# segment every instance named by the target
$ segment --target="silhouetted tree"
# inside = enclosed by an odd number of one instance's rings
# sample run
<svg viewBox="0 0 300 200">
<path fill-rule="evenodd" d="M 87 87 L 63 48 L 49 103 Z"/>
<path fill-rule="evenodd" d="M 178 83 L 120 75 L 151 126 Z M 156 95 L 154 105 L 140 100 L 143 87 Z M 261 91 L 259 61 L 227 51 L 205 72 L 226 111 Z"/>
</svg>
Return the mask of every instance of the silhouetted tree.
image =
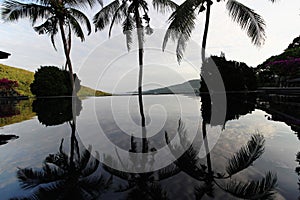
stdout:
<svg viewBox="0 0 300 200">
<path fill-rule="evenodd" d="M 150 20 L 148 13 L 148 5 L 146 1 L 142 0 L 125 0 L 121 2 L 120 0 L 115 0 L 106 6 L 97 13 L 94 17 L 94 23 L 96 27 L 96 31 L 99 30 L 103 30 L 106 26 L 110 25 L 109 32 L 110 37 L 112 28 L 115 23 L 122 23 L 123 34 L 125 34 L 128 51 L 130 50 L 132 42 L 132 31 L 136 28 L 138 44 L 138 58 L 139 68 L 138 85 L 138 89 L 139 109 L 141 117 L 142 132 L 143 140 L 143 151 L 146 152 L 147 151 L 146 146 L 146 124 L 144 111 L 143 107 L 142 86 L 143 71 L 144 39 L 144 34 L 152 34 L 153 31 L 149 24 Z"/>
<path fill-rule="evenodd" d="M 29 18 L 33 25 L 35 31 L 39 34 L 48 34 L 55 49 L 56 49 L 54 36 L 60 31 L 64 52 L 66 60 L 66 68 L 68 68 L 70 73 L 70 77 L 72 85 L 74 85 L 73 72 L 73 67 L 71 61 L 70 55 L 71 47 L 71 36 L 73 31 L 74 35 L 84 41 L 85 38 L 81 25 L 86 25 L 89 35 L 91 31 L 91 26 L 89 20 L 86 15 L 76 8 L 85 8 L 89 6 L 92 7 L 98 2 L 102 5 L 102 0 L 87 0 L 83 1 L 69 0 L 59 0 L 55 1 L 51 0 L 42 0 L 44 1 L 35 0 L 28 2 L 23 3 L 21 2 L 10 0 L 5 0 L 2 5 L 2 18 L 6 21 L 16 21 L 22 18 Z M 44 20 L 41 25 L 34 26 L 38 20 Z"/>
<path fill-rule="evenodd" d="M 177 41 L 177 49 L 176 47 L 177 58 L 180 63 L 186 46 L 186 43 L 189 39 L 193 30 L 195 27 L 197 15 L 202 12 L 206 9 L 206 18 L 203 37 L 202 42 L 202 56 L 203 62 L 205 57 L 205 51 L 209 25 L 211 5 L 213 4 L 213 0 L 202 0 L 198 1 L 192 0 L 187 0 L 177 7 L 177 9 L 170 15 L 169 20 L 170 24 L 166 33 L 163 44 L 163 49 L 165 49 L 167 43 L 169 38 Z M 265 37 L 264 22 L 261 16 L 256 13 L 251 9 L 237 1 L 233 0 L 227 0 L 226 8 L 228 9 L 229 13 L 233 20 L 237 22 L 241 27 L 243 29 L 247 31 L 247 34 L 251 39 L 254 44 L 259 46 L 264 43 Z M 170 5 L 166 3 L 162 3 L 161 6 L 167 7 Z M 270 0 L 273 2 L 275 0 Z"/>
</svg>

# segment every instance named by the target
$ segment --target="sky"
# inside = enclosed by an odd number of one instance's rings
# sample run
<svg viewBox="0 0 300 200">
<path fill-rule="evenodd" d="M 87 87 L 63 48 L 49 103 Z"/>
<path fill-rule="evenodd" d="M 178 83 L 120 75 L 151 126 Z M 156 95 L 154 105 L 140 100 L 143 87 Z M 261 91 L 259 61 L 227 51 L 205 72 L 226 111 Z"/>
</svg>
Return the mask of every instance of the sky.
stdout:
<svg viewBox="0 0 300 200">
<path fill-rule="evenodd" d="M 207 43 L 207 54 L 219 55 L 224 52 L 227 59 L 245 62 L 250 66 L 255 67 L 271 56 L 280 54 L 294 38 L 300 35 L 300 0 L 277 0 L 276 4 L 268 0 L 240 0 L 240 2 L 254 10 L 264 18 L 266 25 L 266 40 L 263 46 L 257 47 L 252 44 L 245 31 L 241 30 L 237 24 L 231 20 L 226 9 L 226 2 L 222 1 L 212 5 L 211 18 Z M 128 52 L 126 48 L 125 38 L 118 24 L 113 29 L 112 37 L 108 39 L 108 29 L 98 32 L 92 32 L 83 43 L 78 39 L 73 37 L 71 56 L 75 72 L 77 72 L 84 85 L 111 92 L 133 91 L 136 87 L 138 69 L 135 45 L 133 45 L 132 51 Z M 146 39 L 145 47 L 150 47 L 145 50 L 145 62 L 144 83 L 149 89 L 179 83 L 199 77 L 199 71 L 196 62 L 190 61 L 199 58 L 199 46 L 202 40 L 204 17 L 202 12 L 198 17 L 196 26 L 186 52 L 184 61 L 178 66 L 174 52 L 175 46 L 170 42 L 167 48 L 167 52 L 161 52 L 161 41 L 167 26 L 168 13 L 164 15 L 158 13 L 151 8 L 153 4 L 149 3 L 150 11 L 149 15 L 151 19 L 150 23 L 154 30 L 154 34 Z M 37 70 L 41 66 L 50 65 L 63 66 L 65 61 L 59 35 L 56 37 L 57 51 L 55 51 L 47 35 L 39 35 L 33 30 L 30 22 L 26 18 L 14 23 L 0 21 L 0 50 L 11 53 L 9 59 L 0 61 L 0 63 L 33 71 Z M 83 10 L 90 19 L 101 8 L 98 6 L 91 10 Z M 105 6 L 111 1 L 104 1 Z"/>
</svg>

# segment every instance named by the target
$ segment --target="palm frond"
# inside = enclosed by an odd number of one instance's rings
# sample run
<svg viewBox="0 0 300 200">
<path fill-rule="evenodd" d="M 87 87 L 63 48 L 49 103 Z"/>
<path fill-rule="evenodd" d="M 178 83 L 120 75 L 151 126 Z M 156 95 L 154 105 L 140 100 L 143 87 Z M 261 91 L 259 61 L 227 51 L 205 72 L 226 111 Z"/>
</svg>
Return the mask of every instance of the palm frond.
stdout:
<svg viewBox="0 0 300 200">
<path fill-rule="evenodd" d="M 92 146 L 90 145 L 89 144 L 88 148 L 83 151 L 83 153 L 81 153 L 81 157 L 79 163 L 79 169 L 82 170 L 86 168 L 88 164 L 91 157 Z"/>
<path fill-rule="evenodd" d="M 123 2 L 116 11 L 114 15 L 113 16 L 110 26 L 109 31 L 109 37 L 111 36 L 111 32 L 114 24 L 117 23 L 119 23 L 127 14 L 127 3 L 128 2 L 124 1 Z"/>
<path fill-rule="evenodd" d="M 58 33 L 58 29 L 57 24 L 58 26 L 58 22 L 57 18 L 53 17 L 51 17 L 48 19 L 42 24 L 38 26 L 35 26 L 34 29 L 38 34 L 46 34 L 50 35 L 51 41 L 53 46 L 56 51 L 57 49 L 55 43 L 54 36 Z"/>
<path fill-rule="evenodd" d="M 249 166 L 264 153 L 264 146 L 265 140 L 263 136 L 259 134 L 254 134 L 248 142 L 247 145 L 244 146 L 228 160 L 228 163 L 226 169 L 227 173 L 231 176 L 241 171 Z"/>
<path fill-rule="evenodd" d="M 29 18 L 32 22 L 34 24 L 38 18 L 44 19 L 45 18 L 50 14 L 51 10 L 51 8 L 46 6 L 35 4 L 26 4 L 11 0 L 8 0 L 3 2 L 1 11 L 2 17 L 4 20 L 9 21 L 16 21 L 20 19 L 21 18 Z"/>
<path fill-rule="evenodd" d="M 93 19 L 93 23 L 95 24 L 96 30 L 96 31 L 99 30 L 101 31 L 102 30 L 108 25 L 109 25 L 111 20 L 114 15 L 116 10 L 117 10 L 120 5 L 120 4 L 119 0 L 115 0 L 103 8 L 97 13 L 96 14 Z"/>
<path fill-rule="evenodd" d="M 41 184 L 43 184 L 57 181 L 62 175 L 62 173 L 61 171 L 57 169 L 51 168 L 48 166 L 46 166 L 47 170 L 35 170 L 31 168 L 22 168 L 18 169 L 17 173 L 17 177 L 19 180 L 21 184 L 21 187 L 25 189 L 33 188 Z"/>
<path fill-rule="evenodd" d="M 167 200 L 169 199 L 166 191 L 164 190 L 163 189 L 160 185 L 155 183 L 151 183 L 149 187 L 146 189 L 148 189 L 147 193 L 147 197 L 148 195 L 151 199 L 160 200 Z"/>
<path fill-rule="evenodd" d="M 158 178 L 160 181 L 171 177 L 177 175 L 181 170 L 180 168 L 173 164 L 169 165 L 168 166 L 158 170 L 157 172 L 158 174 Z"/>
<path fill-rule="evenodd" d="M 194 192 L 196 199 L 197 200 L 203 199 L 202 198 L 205 194 L 210 197 L 214 198 L 214 184 L 210 181 L 204 181 L 204 184 L 201 185 L 194 188 Z"/>
<path fill-rule="evenodd" d="M 277 183 L 277 179 L 276 175 L 275 175 L 270 172 L 268 172 L 261 180 L 255 181 L 251 181 L 247 183 L 237 182 L 239 181 L 232 180 L 226 185 L 225 190 L 227 192 L 236 197 L 246 199 L 265 199 L 263 200 L 270 199 L 274 199 L 273 195 L 275 194 L 275 188 Z"/>
<path fill-rule="evenodd" d="M 162 48 L 164 50 L 166 47 L 167 43 L 170 37 L 173 41 L 177 42 L 178 39 L 180 39 L 179 44 L 176 51 L 178 53 L 177 56 L 178 62 L 180 62 L 186 45 L 185 44 L 191 36 L 192 31 L 195 27 L 196 14 L 195 11 L 199 6 L 203 4 L 204 0 L 186 0 L 185 2 L 178 6 L 176 10 L 172 13 L 168 20 L 170 24 L 166 33 L 164 37 Z"/>
<path fill-rule="evenodd" d="M 96 175 L 91 177 L 85 178 L 79 181 L 78 185 L 87 192 L 91 194 L 96 192 L 94 191 L 98 191 L 98 196 L 102 193 L 108 189 L 109 189 L 112 184 L 112 176 L 111 176 L 107 179 L 106 179 L 101 175 Z"/>
<path fill-rule="evenodd" d="M 131 174 L 129 173 L 117 170 L 110 167 L 108 165 L 102 164 L 103 169 L 110 174 L 117 177 L 122 179 L 125 180 L 130 180 Z"/>
<path fill-rule="evenodd" d="M 203 165 L 198 165 L 200 164 L 200 160 L 198 156 L 199 150 L 195 148 L 194 148 L 193 144 L 189 142 L 186 138 L 186 131 L 182 122 L 179 120 L 178 128 L 177 131 L 179 135 L 180 141 L 180 145 L 181 146 L 177 145 L 172 146 L 170 143 L 169 138 L 166 131 L 165 138 L 169 148 L 174 157 L 179 157 L 175 162 L 176 165 L 184 172 L 197 180 L 201 181 L 204 180 L 206 167 Z M 185 152 L 182 154 L 183 150 Z"/>
<path fill-rule="evenodd" d="M 169 0 L 153 0 L 152 3 L 154 8 L 158 11 L 164 14 L 164 13 L 176 10 L 178 6 L 179 5 L 174 2 L 175 1 Z"/>
<path fill-rule="evenodd" d="M 99 160 L 100 158 L 99 154 L 96 150 L 96 155 L 95 159 L 93 156 L 92 162 L 91 160 L 88 165 L 86 165 L 84 169 L 82 171 L 82 175 L 85 177 L 90 175 L 94 173 L 98 169 L 100 162 Z"/>
<path fill-rule="evenodd" d="M 76 20 L 80 22 L 80 23 L 85 25 L 88 31 L 88 36 L 91 32 L 91 25 L 89 20 L 85 14 L 78 10 L 73 8 L 70 8 L 69 11 L 71 14 L 72 15 L 73 15 L 75 19 L 78 19 Z"/>
<path fill-rule="evenodd" d="M 68 22 L 69 20 L 69 25 L 74 33 L 76 37 L 80 38 L 82 42 L 85 40 L 85 37 L 82 29 L 79 23 L 76 19 L 75 17 L 71 16 L 69 16 Z"/>
<path fill-rule="evenodd" d="M 126 43 L 128 51 L 131 49 L 131 45 L 133 41 L 132 40 L 132 32 L 135 27 L 135 25 L 133 17 L 129 14 L 128 14 L 122 25 L 123 31 L 123 33 L 126 37 Z"/>
<path fill-rule="evenodd" d="M 103 1 L 101 0 L 64 0 L 64 3 L 68 6 L 70 7 L 85 8 L 89 7 L 92 8 L 96 5 L 99 4 L 103 7 Z"/>
<path fill-rule="evenodd" d="M 260 46 L 264 43 L 265 39 L 265 23 L 261 16 L 256 13 L 251 9 L 244 5 L 234 0 L 228 0 L 226 6 L 232 19 L 240 25 L 242 29 L 247 31 L 247 35 L 251 38 L 252 42 L 253 43 L 258 46 Z"/>
</svg>

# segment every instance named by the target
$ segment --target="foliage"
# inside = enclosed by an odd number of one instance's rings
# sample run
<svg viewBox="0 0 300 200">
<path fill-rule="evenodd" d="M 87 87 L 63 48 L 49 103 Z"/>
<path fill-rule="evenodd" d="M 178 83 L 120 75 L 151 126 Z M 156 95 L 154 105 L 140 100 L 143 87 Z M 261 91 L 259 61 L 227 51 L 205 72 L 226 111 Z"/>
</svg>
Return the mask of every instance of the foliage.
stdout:
<svg viewBox="0 0 300 200">
<path fill-rule="evenodd" d="M 0 127 L 6 126 L 7 125 L 16 123 L 31 119 L 32 118 L 36 115 L 35 114 L 32 110 L 32 105 L 31 107 L 32 101 L 31 99 L 27 100 L 23 100 L 14 102 L 2 100 L 1 102 L 0 100 L 0 106 L 1 114 L 6 112 L 5 116 L 4 117 L 0 117 Z"/>
<path fill-rule="evenodd" d="M 0 77 L 6 78 L 12 80 L 14 80 L 18 82 L 18 87 L 14 89 L 18 92 L 18 93 L 22 95 L 31 97 L 33 95 L 30 90 L 30 84 L 33 82 L 34 78 L 34 73 L 29 71 L 18 68 L 13 67 L 1 64 L 0 65 Z M 81 86 L 81 87 L 77 94 L 79 96 L 104 96 L 111 95 L 111 94 L 90 88 L 85 86 Z"/>
<path fill-rule="evenodd" d="M 238 182 L 236 181 L 232 181 L 228 184 L 227 185 L 225 191 L 235 196 L 236 197 L 246 199 L 257 199 L 270 200 L 274 199 L 274 194 L 275 194 L 274 190 L 273 190 L 276 185 L 277 179 L 276 175 L 272 174 L 273 173 L 268 172 L 262 180 L 256 181 L 251 181 L 247 183 Z"/>
<path fill-rule="evenodd" d="M 137 27 L 138 35 L 140 41 L 144 41 L 143 36 L 144 38 L 144 33 L 149 34 L 153 32 L 152 28 L 150 26 L 150 19 L 148 15 L 148 6 L 147 2 L 143 0 L 135 1 L 124 0 L 122 1 L 118 0 L 114 0 L 109 4 L 104 7 L 98 12 L 96 14 L 93 19 L 93 23 L 95 24 L 96 30 L 102 31 L 105 27 L 109 26 L 109 36 L 111 36 L 111 32 L 114 24 L 118 24 L 118 23 L 122 24 L 123 33 L 126 37 L 126 41 L 128 50 L 130 50 L 132 42 L 132 31 Z M 143 13 L 142 15 L 141 10 Z"/>
<path fill-rule="evenodd" d="M 34 80 L 32 84 L 30 86 L 32 93 L 37 96 L 68 96 L 72 95 L 72 87 L 69 74 L 67 71 L 61 70 L 59 68 L 52 66 L 44 66 L 37 70 L 34 76 Z M 78 80 L 77 82 L 76 80 L 75 85 L 76 92 L 78 92 L 80 88 L 80 84 Z M 76 75 L 73 76 L 76 77 Z"/>
<path fill-rule="evenodd" d="M 196 143 L 188 141 L 186 134 L 186 131 L 181 121 L 179 121 L 178 130 L 179 140 L 178 144 L 171 144 L 167 132 L 166 135 L 166 142 L 172 154 L 176 157 L 181 149 L 188 149 L 174 162 L 180 169 L 182 171 L 195 179 L 202 184 L 194 187 L 194 193 L 197 199 L 201 199 L 205 195 L 210 197 L 214 197 L 215 187 L 216 186 L 235 197 L 246 199 L 270 199 L 274 198 L 275 190 L 277 179 L 276 175 L 269 172 L 262 178 L 259 180 L 250 180 L 245 183 L 240 181 L 234 180 L 232 177 L 238 173 L 252 165 L 256 159 L 262 155 L 264 147 L 264 138 L 262 135 L 258 134 L 253 135 L 246 145 L 236 152 L 233 157 L 227 160 L 229 164 L 226 168 L 227 175 L 224 173 L 213 170 L 211 166 L 211 161 L 210 154 L 206 149 L 206 163 L 204 164 L 202 159 L 198 157 L 201 147 L 195 148 Z M 203 136 L 204 142 L 207 141 L 207 137 Z M 207 130 L 205 126 L 203 130 Z"/>
<path fill-rule="evenodd" d="M 233 61 L 227 61 L 225 57 L 211 56 L 212 60 L 209 61 L 214 63 L 209 63 L 203 66 L 201 74 L 205 73 L 209 74 L 211 69 L 210 68 L 211 65 L 216 65 L 222 77 L 226 92 L 227 91 L 243 91 L 247 90 L 250 91 L 255 90 L 257 86 L 256 83 L 256 79 L 255 70 L 252 68 L 247 66 L 245 63 Z M 202 77 L 201 82 L 201 91 L 208 91 L 204 81 Z M 211 77 L 214 78 L 214 74 L 212 74 Z"/>
<path fill-rule="evenodd" d="M 295 38 L 291 44 L 289 44 L 288 48 L 284 50 L 284 52 L 278 55 L 269 58 L 261 64 L 257 66 L 258 82 L 260 86 L 287 86 L 288 82 L 286 81 L 297 78 L 300 78 L 300 51 L 299 40 L 300 36 Z"/>
<path fill-rule="evenodd" d="M 110 186 L 112 182 L 111 178 L 107 179 L 97 172 L 100 163 L 99 160 L 99 154 L 97 151 L 95 158 L 91 154 L 91 145 L 80 154 L 78 149 L 77 153 L 71 152 L 69 156 L 63 149 L 63 138 L 59 150 L 56 154 L 49 154 L 44 160 L 42 169 L 38 170 L 31 168 L 19 168 L 17 172 L 17 177 L 22 188 L 27 190 L 31 188 L 31 194 L 24 197 L 14 198 L 12 199 L 24 200 L 33 199 L 31 200 L 42 199 L 76 199 L 80 200 L 85 199 L 94 199 L 101 196 Z M 71 141 L 75 143 L 77 141 Z"/>
<path fill-rule="evenodd" d="M 18 82 L 18 87 L 14 89 L 21 95 L 29 96 L 33 96 L 30 90 L 29 86 L 33 81 L 34 77 L 34 73 L 29 71 L 17 68 L 11 67 L 6 65 L 0 64 L 0 77 L 2 78 L 6 78 L 10 80 L 13 80 Z"/>
<path fill-rule="evenodd" d="M 32 108 L 33 112 L 36 112 L 39 122 L 47 126 L 53 126 L 65 123 L 72 120 L 74 116 L 73 115 L 79 116 L 80 112 L 82 109 L 82 104 L 81 100 L 76 97 L 72 97 L 74 98 L 42 98 L 44 99 L 39 98 L 33 101 Z"/>
<path fill-rule="evenodd" d="M 2 78 L 1 80 L 0 78 L 0 97 L 2 97 L 19 96 L 19 95 L 15 90 L 16 87 L 18 87 L 18 85 L 17 81 L 10 80 L 6 78 Z"/>
<path fill-rule="evenodd" d="M 204 36 L 208 36 L 207 35 L 210 13 L 210 8 L 213 3 L 213 0 L 185 0 L 183 3 L 176 7 L 176 9 L 171 15 L 168 20 L 170 24 L 164 38 L 163 45 L 164 50 L 169 39 L 170 38 L 177 43 L 176 51 L 178 63 L 182 58 L 188 41 L 191 36 L 192 32 L 195 27 L 197 16 L 202 12 L 206 10 L 206 21 L 205 32 Z M 259 15 L 253 10 L 235 0 L 227 0 L 226 7 L 232 20 L 238 23 L 242 29 L 246 31 L 251 40 L 255 45 L 259 46 L 263 44 L 265 39 L 265 25 L 264 21 L 260 15 Z M 171 9 L 175 7 L 173 4 L 165 3 L 163 0 L 159 8 L 167 8 Z M 202 48 L 205 48 L 206 44 L 206 38 L 204 37 L 202 42 L 203 42 Z M 216 1 L 220 2 L 219 0 Z M 273 2 L 275 1 L 271 0 Z"/>
<path fill-rule="evenodd" d="M 1 13 L 3 21 L 17 21 L 22 18 L 27 18 L 31 21 L 35 31 L 39 34 L 48 34 L 50 37 L 54 48 L 56 49 L 55 42 L 55 37 L 59 31 L 61 36 L 66 62 L 65 69 L 69 68 L 70 77 L 70 81 L 73 88 L 74 84 L 73 69 L 70 56 L 71 48 L 71 38 L 72 34 L 84 41 L 85 37 L 81 25 L 85 25 L 90 35 L 91 31 L 91 27 L 90 22 L 86 15 L 76 8 L 83 8 L 95 6 L 98 1 L 102 6 L 102 0 L 88 0 L 82 1 L 66 0 L 62 0 L 58 1 L 48 0 L 28 2 L 24 3 L 13 0 L 5 0 L 1 7 Z M 43 22 L 37 26 L 35 25 L 38 20 Z"/>
<path fill-rule="evenodd" d="M 13 81 L 6 78 L 2 78 L 1 80 L 0 78 L 0 88 L 4 88 L 9 90 L 10 89 L 14 89 L 12 88 L 18 87 L 18 85 L 17 81 Z"/>
<path fill-rule="evenodd" d="M 231 176 L 239 172 L 248 167 L 258 158 L 263 154 L 264 150 L 264 145 L 265 141 L 263 136 L 258 134 L 256 134 L 251 137 L 251 140 L 248 141 L 247 145 L 243 146 L 237 153 L 233 155 L 231 159 L 228 160 L 228 165 L 226 168 L 227 173 Z"/>
</svg>

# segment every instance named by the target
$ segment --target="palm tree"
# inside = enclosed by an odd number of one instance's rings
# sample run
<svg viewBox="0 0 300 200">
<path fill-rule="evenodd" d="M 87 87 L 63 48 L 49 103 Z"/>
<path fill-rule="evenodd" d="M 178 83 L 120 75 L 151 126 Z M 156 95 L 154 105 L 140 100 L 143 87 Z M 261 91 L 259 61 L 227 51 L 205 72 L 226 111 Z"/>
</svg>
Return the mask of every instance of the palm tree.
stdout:
<svg viewBox="0 0 300 200">
<path fill-rule="evenodd" d="M 75 135 L 76 126 L 74 121 L 70 123 L 72 132 L 71 139 L 70 155 L 63 151 L 63 140 L 62 138 L 58 153 L 54 154 L 50 154 L 45 158 L 42 170 L 37 170 L 30 168 L 19 168 L 17 172 L 17 177 L 20 182 L 23 189 L 33 189 L 33 193 L 26 197 L 12 198 L 15 199 L 67 199 L 76 199 L 80 200 L 87 199 L 94 199 L 99 196 L 109 188 L 112 183 L 112 177 L 107 179 L 98 172 L 100 162 L 99 161 L 99 153 L 96 151 L 96 157 L 91 156 L 91 145 L 81 153 L 80 153 L 77 139 Z"/>
<path fill-rule="evenodd" d="M 122 192 L 129 191 L 128 194 L 127 199 L 136 199 L 159 200 L 164 200 L 169 199 L 166 191 L 161 187 L 160 182 L 179 173 L 180 169 L 173 163 L 161 169 L 154 171 L 142 173 L 132 173 L 128 171 L 136 171 L 137 168 L 142 168 L 143 170 L 138 171 L 146 171 L 146 167 L 147 165 L 152 167 L 154 163 L 154 158 L 150 159 L 144 154 L 140 157 L 136 157 L 130 154 L 129 160 L 134 166 L 129 166 L 124 163 L 118 154 L 118 151 L 116 151 L 120 164 L 123 169 L 122 171 L 114 168 L 110 167 L 118 162 L 109 156 L 104 156 L 105 163 L 110 163 L 110 166 L 103 164 L 103 169 L 112 175 L 116 176 L 122 180 L 127 182 L 127 186 L 120 185 L 116 192 Z M 134 136 L 131 136 L 131 144 L 130 148 L 128 152 L 137 153 L 138 151 Z M 156 151 L 154 147 L 151 150 L 153 158 Z"/>
<path fill-rule="evenodd" d="M 213 186 L 215 185 L 225 192 L 242 199 L 272 199 L 277 181 L 277 176 L 268 171 L 265 176 L 261 180 L 255 181 L 253 180 L 246 183 L 238 181 L 233 178 L 235 175 L 251 166 L 264 152 L 264 145 L 265 141 L 263 136 L 259 134 L 254 134 L 249 141 L 234 154 L 231 158 L 227 159 L 227 165 L 224 172 L 216 172 L 211 168 L 211 160 L 207 158 L 207 163 L 203 164 L 201 160 L 198 156 L 199 148 L 196 149 L 194 143 L 190 143 L 186 138 L 186 131 L 184 126 L 180 120 L 179 122 L 178 129 L 178 133 L 180 141 L 180 145 L 171 145 L 169 139 L 167 132 L 166 135 L 166 142 L 168 145 L 172 154 L 176 156 L 184 149 L 187 149 L 175 162 L 179 169 L 198 181 L 202 183 L 200 186 L 194 188 L 196 199 L 201 199 L 205 194 L 211 197 L 215 196 Z M 227 183 L 223 181 L 227 179 Z"/>
<path fill-rule="evenodd" d="M 177 41 L 177 46 L 176 51 L 178 63 L 182 59 L 186 44 L 190 37 L 192 32 L 195 27 L 197 15 L 198 14 L 206 9 L 206 18 L 203 37 L 202 42 L 202 61 L 204 61 L 205 55 L 206 44 L 210 19 L 210 14 L 211 6 L 214 2 L 211 0 L 186 0 L 173 12 L 169 18 L 170 24 L 164 38 L 163 45 L 164 50 L 169 38 L 171 38 L 175 41 Z M 265 23 L 261 16 L 256 13 L 250 8 L 235 0 L 227 0 L 226 8 L 229 12 L 230 17 L 241 26 L 241 28 L 247 31 L 247 34 L 255 45 L 259 46 L 263 44 L 265 40 Z M 169 5 L 165 3 L 161 3 L 160 7 L 168 7 Z M 276 0 L 271 0 L 269 1 L 273 2 Z M 216 1 L 220 3 L 220 0 Z"/>
<path fill-rule="evenodd" d="M 44 1 L 35 0 L 32 2 L 28 2 L 24 3 L 12 0 L 7 0 L 3 2 L 2 16 L 5 21 L 17 21 L 21 18 L 27 18 L 31 21 L 35 31 L 39 34 L 47 34 L 50 36 L 53 46 L 56 51 L 55 40 L 55 35 L 60 31 L 64 52 L 66 60 L 65 69 L 69 68 L 71 83 L 74 89 L 73 65 L 72 65 L 70 56 L 71 46 L 71 36 L 73 31 L 74 35 L 84 41 L 85 39 L 84 33 L 81 27 L 81 23 L 85 25 L 88 31 L 88 36 L 91 32 L 91 26 L 89 20 L 86 15 L 76 8 L 85 8 L 89 6 L 92 7 L 98 2 L 102 5 L 102 0 L 59 0 L 55 1 L 51 0 L 42 0 Z M 35 26 L 38 19 L 43 20 L 42 24 Z"/>
<path fill-rule="evenodd" d="M 132 40 L 132 31 L 136 28 L 137 37 L 138 41 L 138 61 L 139 65 L 138 86 L 138 93 L 139 109 L 141 117 L 141 122 L 143 142 L 143 152 L 147 152 L 146 126 L 146 122 L 145 117 L 143 106 L 142 87 L 143 69 L 143 60 L 144 50 L 143 46 L 144 38 L 144 34 L 152 34 L 153 31 L 149 24 L 150 20 L 148 13 L 148 3 L 144 0 L 123 0 L 122 2 L 119 0 L 115 0 L 106 6 L 97 13 L 94 17 L 94 23 L 96 27 L 96 31 L 98 30 L 102 30 L 109 25 L 109 36 L 111 36 L 111 32 L 114 24 L 117 23 L 122 23 L 123 35 L 125 33 L 128 52 L 131 48 Z"/>
</svg>

